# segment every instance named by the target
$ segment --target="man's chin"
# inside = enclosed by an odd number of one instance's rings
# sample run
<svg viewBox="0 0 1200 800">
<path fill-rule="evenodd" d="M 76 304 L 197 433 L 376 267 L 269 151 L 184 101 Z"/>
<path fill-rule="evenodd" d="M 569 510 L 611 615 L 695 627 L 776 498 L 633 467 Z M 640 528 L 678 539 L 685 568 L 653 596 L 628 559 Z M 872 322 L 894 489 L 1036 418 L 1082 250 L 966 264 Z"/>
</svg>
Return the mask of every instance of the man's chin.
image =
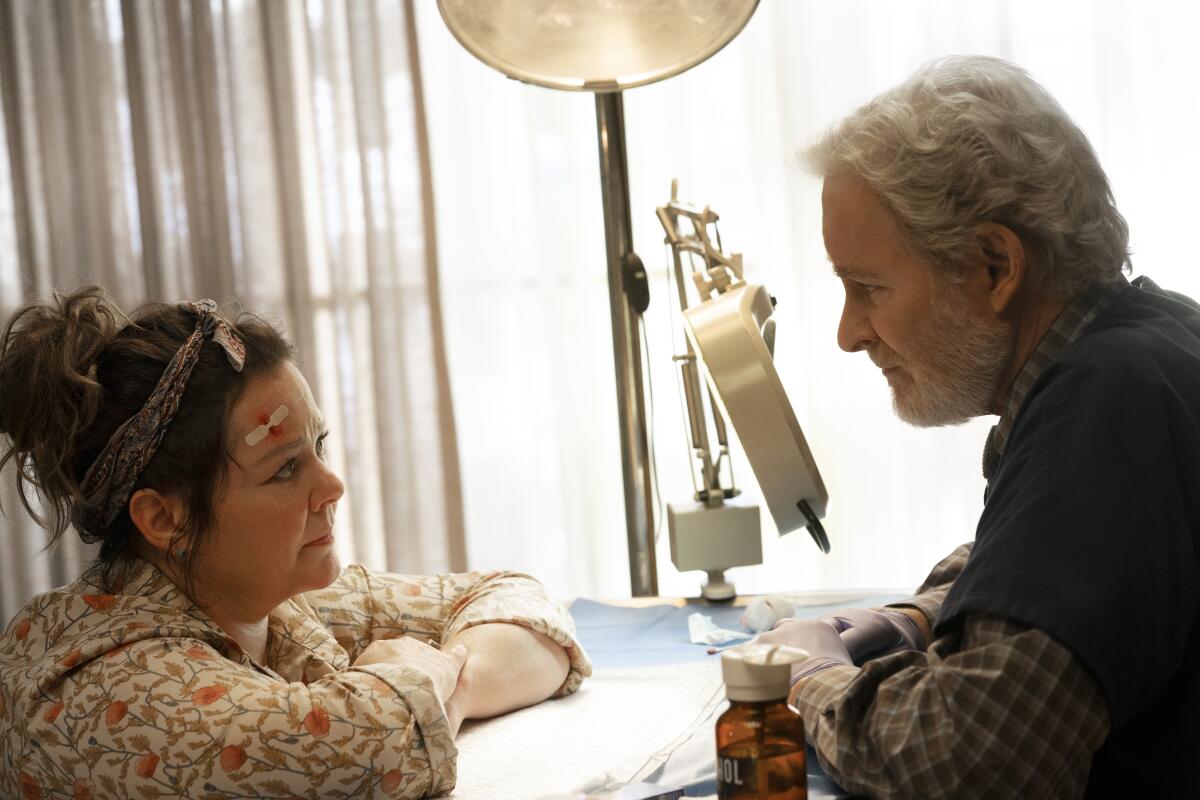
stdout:
<svg viewBox="0 0 1200 800">
<path fill-rule="evenodd" d="M 926 428 L 956 426 L 964 424 L 979 414 L 969 414 L 943 404 L 932 402 L 928 398 L 914 397 L 908 392 L 892 388 L 893 410 L 897 417 L 902 421 L 914 427 Z"/>
</svg>

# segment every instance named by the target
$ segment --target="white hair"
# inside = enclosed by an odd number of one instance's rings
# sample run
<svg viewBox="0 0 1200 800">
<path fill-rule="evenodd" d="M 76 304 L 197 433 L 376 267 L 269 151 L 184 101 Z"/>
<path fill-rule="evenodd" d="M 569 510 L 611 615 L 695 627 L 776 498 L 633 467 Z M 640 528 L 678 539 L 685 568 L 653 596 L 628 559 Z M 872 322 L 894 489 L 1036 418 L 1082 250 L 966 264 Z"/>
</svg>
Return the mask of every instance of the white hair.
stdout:
<svg viewBox="0 0 1200 800">
<path fill-rule="evenodd" d="M 1047 91 L 1021 68 L 1000 58 L 954 55 L 925 65 L 906 81 L 874 98 L 837 124 L 801 155 L 806 164 L 818 175 L 851 174 L 869 185 L 892 211 L 911 246 L 953 279 L 980 249 L 974 234 L 978 225 L 992 221 L 1015 231 L 1031 256 L 1044 290 L 1065 300 L 1092 284 L 1114 282 L 1130 264 L 1127 223 L 1118 211 L 1107 179 L 1087 138 Z"/>
</svg>

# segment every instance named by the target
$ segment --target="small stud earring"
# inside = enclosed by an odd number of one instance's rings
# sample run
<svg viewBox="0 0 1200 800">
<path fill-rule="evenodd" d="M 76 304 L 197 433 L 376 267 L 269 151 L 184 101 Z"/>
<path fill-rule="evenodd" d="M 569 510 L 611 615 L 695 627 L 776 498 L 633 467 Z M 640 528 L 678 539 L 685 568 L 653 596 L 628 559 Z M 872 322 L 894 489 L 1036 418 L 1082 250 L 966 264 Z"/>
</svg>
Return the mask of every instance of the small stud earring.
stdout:
<svg viewBox="0 0 1200 800">
<path fill-rule="evenodd" d="M 177 559 L 182 559 L 186 557 L 187 553 L 187 549 L 184 547 L 179 547 L 174 550 L 174 554 Z"/>
</svg>

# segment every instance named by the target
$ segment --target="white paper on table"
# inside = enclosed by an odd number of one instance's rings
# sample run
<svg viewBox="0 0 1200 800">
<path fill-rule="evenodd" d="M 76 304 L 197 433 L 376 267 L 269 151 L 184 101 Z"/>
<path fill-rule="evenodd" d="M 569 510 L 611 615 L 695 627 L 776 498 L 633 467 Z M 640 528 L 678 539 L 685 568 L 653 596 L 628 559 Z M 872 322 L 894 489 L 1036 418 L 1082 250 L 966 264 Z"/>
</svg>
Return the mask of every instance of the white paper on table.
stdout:
<svg viewBox="0 0 1200 800">
<path fill-rule="evenodd" d="M 572 792 L 593 792 L 640 780 L 655 772 L 702 726 L 711 726 L 725 697 L 718 659 L 697 662 L 634 668 L 599 670 L 583 682 L 579 692 L 486 722 L 465 724 L 459 736 L 458 777 L 456 789 L 450 797 L 459 800 L 523 800 Z"/>
<path fill-rule="evenodd" d="M 692 643 L 701 644 L 723 644 L 731 641 L 748 638 L 751 634 L 743 631 L 737 631 L 721 628 L 715 624 L 711 616 L 696 612 L 688 616 L 689 639 Z"/>
</svg>

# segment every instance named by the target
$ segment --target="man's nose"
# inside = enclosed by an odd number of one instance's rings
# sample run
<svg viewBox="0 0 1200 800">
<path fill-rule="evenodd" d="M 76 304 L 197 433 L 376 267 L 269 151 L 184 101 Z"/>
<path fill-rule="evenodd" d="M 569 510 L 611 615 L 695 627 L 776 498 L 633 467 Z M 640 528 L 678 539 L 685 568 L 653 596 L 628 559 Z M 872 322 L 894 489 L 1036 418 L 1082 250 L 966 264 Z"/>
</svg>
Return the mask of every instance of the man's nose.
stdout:
<svg viewBox="0 0 1200 800">
<path fill-rule="evenodd" d="M 838 344 L 840 348 L 847 352 L 856 352 L 868 349 L 878 339 L 868 317 L 861 309 L 858 304 L 848 297 L 845 302 L 839 324 L 837 335 Z"/>
</svg>

